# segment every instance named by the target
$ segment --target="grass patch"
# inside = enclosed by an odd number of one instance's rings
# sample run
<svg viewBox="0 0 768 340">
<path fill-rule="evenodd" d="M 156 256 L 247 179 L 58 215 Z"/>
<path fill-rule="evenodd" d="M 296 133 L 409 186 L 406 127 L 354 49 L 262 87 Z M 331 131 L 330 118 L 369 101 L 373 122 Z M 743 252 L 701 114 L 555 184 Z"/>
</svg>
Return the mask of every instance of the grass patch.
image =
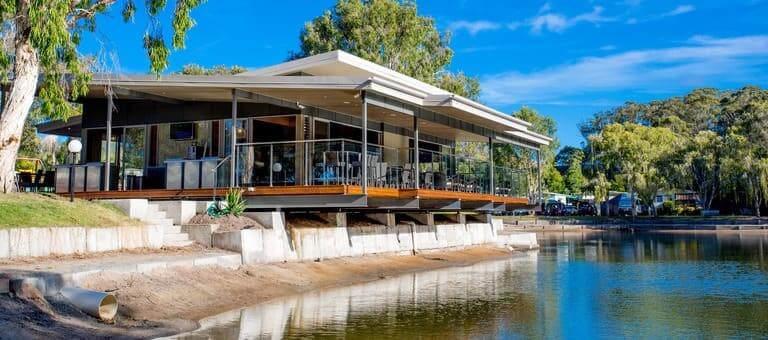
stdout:
<svg viewBox="0 0 768 340">
<path fill-rule="evenodd" d="M 73 202 L 69 202 L 69 199 L 53 194 L 21 193 L 0 194 L 0 229 L 23 227 L 71 227 L 75 226 L 86 227 L 106 227 L 143 225 L 140 221 L 130 218 L 116 207 L 110 204 L 77 199 Z"/>
</svg>

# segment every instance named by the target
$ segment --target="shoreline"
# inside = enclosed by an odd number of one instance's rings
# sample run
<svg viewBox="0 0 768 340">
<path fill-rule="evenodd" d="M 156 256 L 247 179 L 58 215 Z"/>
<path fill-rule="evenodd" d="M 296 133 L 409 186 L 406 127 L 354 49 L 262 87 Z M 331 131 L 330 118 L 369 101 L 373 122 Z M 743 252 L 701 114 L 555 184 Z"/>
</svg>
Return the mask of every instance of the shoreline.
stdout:
<svg viewBox="0 0 768 340">
<path fill-rule="evenodd" d="M 481 262 L 510 258 L 521 253 L 488 245 L 458 249 L 433 251 L 410 255 L 391 254 L 333 259 L 320 262 L 293 262 L 259 265 L 246 265 L 234 270 L 216 267 L 184 268 L 140 274 L 99 273 L 86 278 L 81 286 L 85 288 L 111 292 L 116 295 L 119 305 L 117 320 L 112 324 L 101 323 L 79 313 L 55 297 L 46 300 L 36 296 L 18 297 L 0 296 L 0 329 L 5 329 L 0 338 L 37 337 L 60 338 L 140 338 L 169 336 L 197 329 L 201 319 L 225 312 L 266 302 L 275 299 L 316 290 L 358 284 L 410 273 L 470 265 Z"/>
</svg>

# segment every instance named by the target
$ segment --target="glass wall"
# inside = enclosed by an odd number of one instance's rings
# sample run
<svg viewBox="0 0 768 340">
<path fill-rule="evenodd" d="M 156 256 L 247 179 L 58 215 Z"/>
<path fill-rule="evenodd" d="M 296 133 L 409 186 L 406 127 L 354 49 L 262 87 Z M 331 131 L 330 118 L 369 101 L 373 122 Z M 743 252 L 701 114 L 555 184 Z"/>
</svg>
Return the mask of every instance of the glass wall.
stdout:
<svg viewBox="0 0 768 340">
<path fill-rule="evenodd" d="M 157 145 L 158 165 L 162 166 L 164 161 L 169 159 L 192 158 L 194 150 L 194 158 L 198 158 L 211 155 L 211 149 L 210 130 L 211 122 L 208 121 L 188 123 L 193 127 L 190 136 L 187 126 L 180 127 L 180 125 L 170 124 L 158 124 L 158 130 Z M 174 133 L 172 134 L 172 128 Z M 179 130 L 184 129 L 184 131 Z"/>
</svg>

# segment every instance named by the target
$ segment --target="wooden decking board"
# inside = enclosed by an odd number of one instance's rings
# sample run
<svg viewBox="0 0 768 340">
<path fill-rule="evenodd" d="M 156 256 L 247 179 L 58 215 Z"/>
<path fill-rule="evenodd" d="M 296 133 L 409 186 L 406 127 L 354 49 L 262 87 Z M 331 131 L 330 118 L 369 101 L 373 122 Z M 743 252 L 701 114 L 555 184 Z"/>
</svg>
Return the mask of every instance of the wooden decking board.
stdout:
<svg viewBox="0 0 768 340">
<path fill-rule="evenodd" d="M 511 205 L 528 205 L 528 198 L 503 197 L 485 194 L 426 189 L 407 189 L 368 187 L 368 196 L 374 198 L 397 199 L 409 199 L 413 198 L 443 200 L 454 200 L 501 203 Z M 145 190 L 87 192 L 75 193 L 75 197 L 86 199 L 116 199 L 147 198 L 151 199 L 204 198 L 213 197 L 213 189 L 186 189 L 180 190 L 158 189 L 149 189 Z M 361 195 L 363 189 L 359 186 L 333 185 L 326 186 L 288 186 L 266 187 L 247 187 L 243 189 L 243 196 L 280 196 L 309 195 Z M 219 188 L 216 195 L 220 197 L 227 193 L 227 188 Z M 62 196 L 68 193 L 61 193 Z"/>
</svg>

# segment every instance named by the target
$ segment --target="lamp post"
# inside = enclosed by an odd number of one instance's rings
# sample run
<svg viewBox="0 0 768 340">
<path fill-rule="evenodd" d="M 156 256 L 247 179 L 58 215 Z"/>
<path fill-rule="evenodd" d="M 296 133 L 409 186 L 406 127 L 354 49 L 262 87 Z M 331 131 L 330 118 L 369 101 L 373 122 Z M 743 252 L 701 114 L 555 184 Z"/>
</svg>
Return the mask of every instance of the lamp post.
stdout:
<svg viewBox="0 0 768 340">
<path fill-rule="evenodd" d="M 67 147 L 70 154 L 69 156 L 70 160 L 69 175 L 69 190 L 70 202 L 73 202 L 74 195 L 73 194 L 74 178 L 74 174 L 75 156 L 80 152 L 82 148 L 82 143 L 78 140 L 74 139 L 69 141 Z"/>
</svg>

